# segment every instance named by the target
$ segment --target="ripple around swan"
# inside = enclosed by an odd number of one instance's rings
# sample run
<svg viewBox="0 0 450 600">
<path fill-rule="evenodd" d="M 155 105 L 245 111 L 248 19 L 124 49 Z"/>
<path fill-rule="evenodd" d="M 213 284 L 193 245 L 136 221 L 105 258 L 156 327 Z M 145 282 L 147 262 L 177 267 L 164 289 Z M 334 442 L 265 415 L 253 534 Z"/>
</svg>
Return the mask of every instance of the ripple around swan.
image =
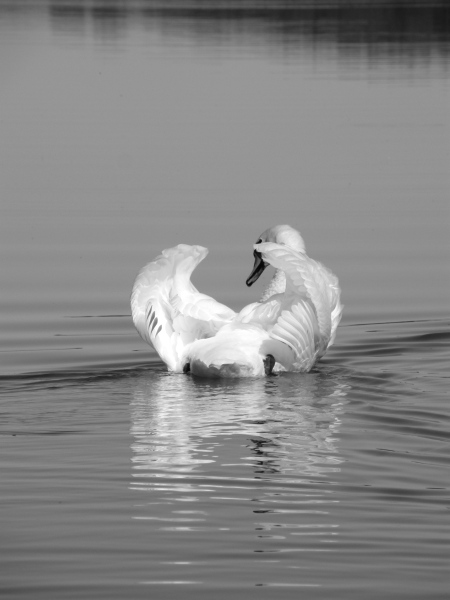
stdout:
<svg viewBox="0 0 450 600">
<path fill-rule="evenodd" d="M 331 588 L 346 596 L 350 565 L 355 589 L 379 586 L 378 575 L 369 565 L 373 560 L 385 572 L 386 590 L 396 582 L 397 573 L 416 567 L 405 585 L 412 597 L 422 594 L 430 573 L 446 573 L 444 556 L 449 543 L 441 523 L 450 503 L 446 474 L 450 465 L 447 451 L 450 417 L 446 400 L 446 372 L 441 367 L 450 357 L 445 320 L 415 323 L 343 326 L 336 345 L 312 373 L 241 381 L 210 381 L 167 373 L 161 363 L 104 366 L 12 376 L 3 380 L 1 438 L 9 457 L 3 478 L 8 515 L 16 515 L 14 499 L 26 485 L 31 512 L 38 520 L 22 519 L 23 536 L 37 535 L 35 543 L 24 547 L 17 540 L 17 527 L 6 526 L 4 534 L 13 536 L 12 556 L 20 550 L 31 562 L 35 546 L 51 561 L 65 557 L 84 571 L 88 562 L 106 555 L 108 564 L 122 563 L 114 578 L 101 567 L 96 577 L 104 576 L 111 583 L 102 587 L 114 596 L 135 580 L 145 589 L 195 590 L 195 595 L 209 594 L 219 585 L 228 592 L 269 587 L 280 593 L 305 587 L 318 594 Z M 79 523 L 83 538 L 67 538 L 62 533 Z M 57 540 L 46 537 L 44 531 L 61 523 Z M 44 586 L 36 592 L 43 597 L 58 588 Z M 103 548 L 104 528 L 108 528 L 109 549 Z M 395 357 L 377 350 L 396 347 Z M 91 554 L 84 554 L 86 542 L 92 546 Z M 129 419 L 129 435 L 122 427 Z"/>
</svg>

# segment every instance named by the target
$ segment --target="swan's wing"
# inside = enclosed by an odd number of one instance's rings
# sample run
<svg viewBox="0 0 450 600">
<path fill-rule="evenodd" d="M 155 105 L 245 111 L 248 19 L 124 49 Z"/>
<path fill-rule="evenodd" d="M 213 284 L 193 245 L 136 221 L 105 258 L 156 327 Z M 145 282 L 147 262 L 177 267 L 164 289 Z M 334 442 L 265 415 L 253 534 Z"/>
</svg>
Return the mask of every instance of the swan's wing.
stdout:
<svg viewBox="0 0 450 600">
<path fill-rule="evenodd" d="M 334 342 L 336 334 L 336 330 L 342 316 L 343 308 L 344 308 L 340 301 L 340 292 L 341 292 L 338 279 L 330 270 L 320 263 L 316 262 L 317 268 L 321 270 L 323 278 L 327 281 L 328 287 L 328 293 L 330 301 L 331 315 L 331 328 L 330 339 L 327 347 L 331 346 Z"/>
<path fill-rule="evenodd" d="M 262 254 L 264 260 L 279 269 L 283 270 L 286 276 L 286 290 L 280 308 L 280 314 L 275 324 L 269 332 L 270 336 L 290 346 L 295 355 L 293 368 L 301 370 L 308 370 L 325 351 L 331 339 L 332 333 L 332 303 L 336 305 L 334 286 L 338 286 L 337 279 L 324 267 L 304 254 L 282 245 L 271 243 L 263 243 L 254 247 Z"/>
<path fill-rule="evenodd" d="M 271 338 L 285 344 L 290 347 L 293 353 L 290 358 L 290 363 L 286 364 L 279 360 L 287 370 L 302 371 L 309 371 L 317 359 L 319 352 L 319 339 L 316 315 L 310 302 L 300 299 L 292 304 L 287 309 L 282 310 L 279 318 L 274 326 L 269 332 Z M 278 356 L 274 355 L 278 361 Z"/>
<path fill-rule="evenodd" d="M 205 247 L 181 244 L 176 247 L 164 250 L 162 254 L 142 269 L 135 280 L 131 298 L 132 315 L 135 326 L 142 338 L 153 346 L 171 371 L 182 371 L 184 364 L 185 347 L 196 340 L 212 336 L 226 323 L 230 322 L 235 316 L 234 311 L 206 295 L 199 293 L 190 280 L 190 276 L 197 265 L 206 257 L 208 251 Z"/>
</svg>

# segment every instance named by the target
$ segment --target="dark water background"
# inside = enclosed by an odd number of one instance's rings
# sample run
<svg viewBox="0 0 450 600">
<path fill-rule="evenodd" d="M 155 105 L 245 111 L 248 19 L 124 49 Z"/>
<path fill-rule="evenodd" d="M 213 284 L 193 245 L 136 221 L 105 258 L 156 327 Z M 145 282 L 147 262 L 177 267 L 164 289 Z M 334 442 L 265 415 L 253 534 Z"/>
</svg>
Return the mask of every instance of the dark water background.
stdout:
<svg viewBox="0 0 450 600">
<path fill-rule="evenodd" d="M 234 598 L 445 599 L 450 587 L 450 444 L 449 373 L 450 9 L 444 2 L 104 1 L 26 1 L 0 2 L 0 253 L 0 464 L 1 498 L 0 593 L 3 598 Z M 332 268 L 341 280 L 345 312 L 335 345 L 313 372 L 253 381 L 211 383 L 168 373 L 132 329 L 128 297 L 138 269 L 165 248 L 180 242 L 204 244 L 211 252 L 194 277 L 199 288 L 236 309 L 257 298 L 265 281 L 250 290 L 243 284 L 252 264 L 251 245 L 264 228 L 283 221 L 301 229 L 309 254 Z"/>
</svg>

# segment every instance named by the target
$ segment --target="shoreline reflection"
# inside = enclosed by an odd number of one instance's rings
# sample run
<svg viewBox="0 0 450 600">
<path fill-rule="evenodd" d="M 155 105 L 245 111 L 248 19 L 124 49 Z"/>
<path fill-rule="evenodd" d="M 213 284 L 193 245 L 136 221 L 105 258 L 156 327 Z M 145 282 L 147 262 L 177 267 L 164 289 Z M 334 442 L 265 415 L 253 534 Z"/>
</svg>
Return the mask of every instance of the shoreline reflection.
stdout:
<svg viewBox="0 0 450 600">
<path fill-rule="evenodd" d="M 316 54 L 324 51 L 328 53 L 336 51 L 338 59 L 374 64 L 387 60 L 411 67 L 417 64 L 428 64 L 432 58 L 447 69 L 450 52 L 450 5 L 441 1 L 432 1 L 426 4 L 395 1 L 371 3 L 367 1 L 352 2 L 345 0 L 320 2 L 280 0 L 269 2 L 258 0 L 221 1 L 201 0 L 135 0 L 130 3 L 119 0 L 43 0 L 38 4 L 19 0 L 14 7 L 15 18 L 21 14 L 46 14 L 55 33 L 81 37 L 92 35 L 101 41 L 122 40 L 130 31 L 141 30 L 147 33 L 156 32 L 165 38 L 183 40 L 190 43 L 223 47 L 244 45 L 259 51 L 263 49 L 282 53 L 283 59 L 306 51 Z M 0 0 L 0 23 L 11 15 L 11 3 Z"/>
</svg>

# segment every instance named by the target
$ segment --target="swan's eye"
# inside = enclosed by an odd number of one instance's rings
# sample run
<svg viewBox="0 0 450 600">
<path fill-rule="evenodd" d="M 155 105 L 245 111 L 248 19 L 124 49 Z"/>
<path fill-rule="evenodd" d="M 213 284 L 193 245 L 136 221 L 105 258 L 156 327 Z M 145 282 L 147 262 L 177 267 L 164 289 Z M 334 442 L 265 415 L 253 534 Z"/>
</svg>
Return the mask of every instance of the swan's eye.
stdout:
<svg viewBox="0 0 450 600">
<path fill-rule="evenodd" d="M 262 239 L 260 238 L 259 238 L 256 243 L 257 244 L 258 244 L 262 243 Z"/>
</svg>

